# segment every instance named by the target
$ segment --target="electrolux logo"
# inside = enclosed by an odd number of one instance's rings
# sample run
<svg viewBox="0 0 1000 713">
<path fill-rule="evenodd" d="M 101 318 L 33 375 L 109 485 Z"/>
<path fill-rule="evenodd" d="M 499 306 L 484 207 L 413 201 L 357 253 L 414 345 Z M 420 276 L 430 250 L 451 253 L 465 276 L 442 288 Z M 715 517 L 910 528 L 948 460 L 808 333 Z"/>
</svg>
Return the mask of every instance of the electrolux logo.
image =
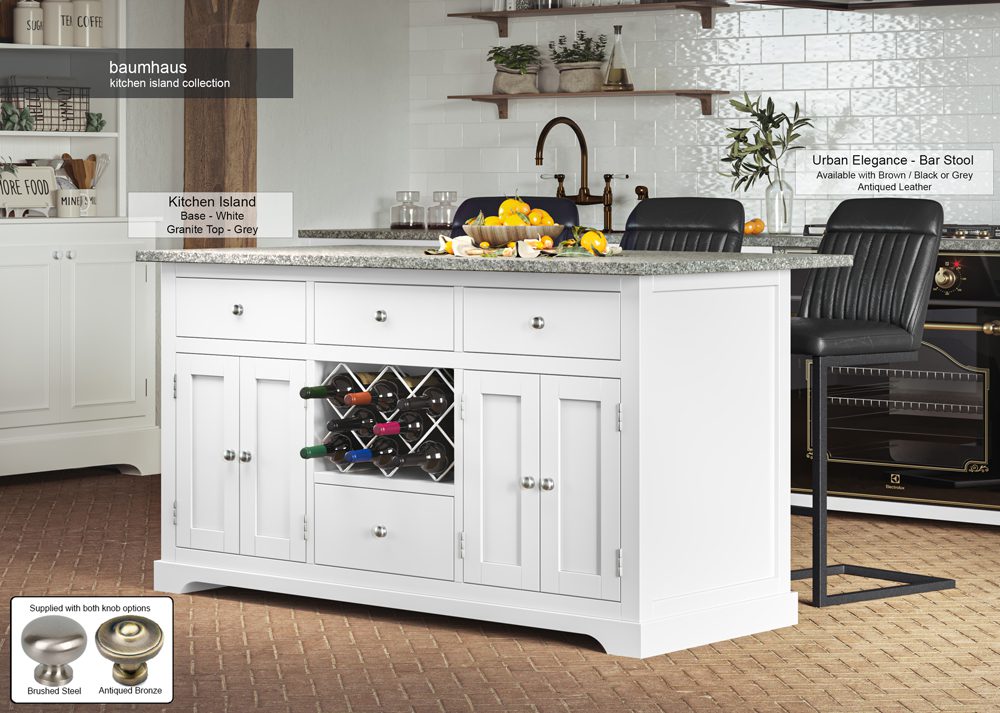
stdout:
<svg viewBox="0 0 1000 713">
<path fill-rule="evenodd" d="M 905 490 L 905 486 L 902 484 L 901 477 L 900 473 L 891 473 L 889 477 L 889 483 L 886 484 L 886 489 L 892 490 L 896 490 L 900 491 Z"/>
</svg>

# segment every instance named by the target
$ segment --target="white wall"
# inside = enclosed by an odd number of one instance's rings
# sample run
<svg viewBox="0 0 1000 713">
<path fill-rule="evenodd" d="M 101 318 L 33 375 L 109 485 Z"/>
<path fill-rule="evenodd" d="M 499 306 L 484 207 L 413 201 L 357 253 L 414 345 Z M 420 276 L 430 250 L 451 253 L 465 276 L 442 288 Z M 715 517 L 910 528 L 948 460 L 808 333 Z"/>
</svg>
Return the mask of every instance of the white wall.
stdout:
<svg viewBox="0 0 1000 713">
<path fill-rule="evenodd" d="M 408 121 L 409 52 L 408 31 L 409 17 L 405 2 L 393 0 L 262 0 L 258 16 L 258 46 L 295 49 L 295 99 L 259 101 L 258 188 L 262 191 L 292 191 L 295 195 L 295 228 L 375 227 L 387 225 L 395 191 L 409 188 Z"/>
<path fill-rule="evenodd" d="M 552 194 L 555 186 L 538 178 L 539 173 L 566 172 L 569 191 L 576 192 L 579 157 L 572 134 L 562 127 L 553 132 L 542 170 L 534 165 L 534 145 L 543 122 L 562 114 L 580 122 L 591 146 L 591 189 L 602 186 L 601 173 L 628 172 L 634 179 L 616 182 L 616 225 L 621 227 L 634 204 L 634 184 L 647 184 L 654 195 L 730 195 L 728 179 L 719 175 L 726 126 L 734 125 L 735 113 L 724 99 L 716 101 L 717 117 L 702 118 L 693 100 L 669 98 L 639 99 L 566 99 L 511 102 L 511 119 L 499 122 L 494 107 L 444 99 L 447 94 L 488 93 L 493 71 L 484 58 L 490 45 L 532 42 L 547 52 L 548 40 L 580 30 L 611 33 L 613 24 L 621 24 L 634 62 L 636 88 L 707 87 L 768 94 L 786 108 L 797 100 L 815 120 L 816 129 L 806 136 L 807 145 L 846 147 L 1000 148 L 1000 4 L 850 13 L 811 10 L 750 8 L 717 13 L 715 30 L 703 31 L 695 14 L 687 11 L 551 18 L 540 21 L 511 21 L 511 38 L 499 41 L 493 23 L 447 19 L 445 13 L 482 9 L 492 3 L 479 0 L 423 0 L 411 2 L 411 162 L 415 189 L 456 189 L 464 196 L 515 192 Z M 1000 222 L 1000 190 L 995 196 L 941 198 L 949 222 Z M 836 201 L 814 198 L 801 201 L 796 222 L 824 222 Z M 762 215 L 761 189 L 744 197 L 750 215 Z M 582 210 L 584 221 L 600 224 L 599 208 Z"/>
</svg>

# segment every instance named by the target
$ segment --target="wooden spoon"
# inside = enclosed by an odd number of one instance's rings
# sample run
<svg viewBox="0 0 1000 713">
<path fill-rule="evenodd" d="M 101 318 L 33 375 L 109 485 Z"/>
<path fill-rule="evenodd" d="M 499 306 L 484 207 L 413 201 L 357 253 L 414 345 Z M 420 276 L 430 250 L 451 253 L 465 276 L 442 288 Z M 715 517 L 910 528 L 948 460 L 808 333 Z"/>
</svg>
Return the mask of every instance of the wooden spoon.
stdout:
<svg viewBox="0 0 1000 713">
<path fill-rule="evenodd" d="M 79 182 L 78 182 L 74 173 L 73 166 L 74 160 L 70 154 L 65 153 L 61 156 L 64 160 L 64 165 L 63 167 L 67 175 L 76 187 L 80 188 Z"/>
</svg>

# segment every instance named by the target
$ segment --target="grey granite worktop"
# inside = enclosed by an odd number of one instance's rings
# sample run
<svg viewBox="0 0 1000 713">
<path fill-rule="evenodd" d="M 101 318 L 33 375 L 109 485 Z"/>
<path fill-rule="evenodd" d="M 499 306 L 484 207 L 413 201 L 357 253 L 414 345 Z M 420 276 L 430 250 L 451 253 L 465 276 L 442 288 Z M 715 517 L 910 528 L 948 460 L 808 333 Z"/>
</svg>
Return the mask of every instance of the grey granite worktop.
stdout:
<svg viewBox="0 0 1000 713">
<path fill-rule="evenodd" d="M 137 252 L 137 261 L 144 262 L 286 266 L 507 272 L 618 275 L 662 275 L 712 273 L 838 267 L 851 265 L 851 257 L 843 256 L 654 252 L 629 251 L 622 255 L 605 258 L 464 258 L 447 255 L 427 256 L 420 247 L 394 246 L 326 246 L 320 247 L 209 249 L 201 250 L 155 250 Z"/>
<path fill-rule="evenodd" d="M 348 241 L 367 240 L 401 240 L 437 242 L 438 236 L 449 231 L 402 230 L 380 229 L 318 229 L 299 231 L 299 238 L 322 239 L 332 239 Z M 763 234 L 744 236 L 743 246 L 780 248 L 782 247 L 817 248 L 821 239 L 819 236 L 806 236 L 799 234 Z M 945 239 L 941 243 L 941 250 L 968 252 L 1000 252 L 1000 240 L 967 239 L 969 240 Z M 617 244 L 621 238 L 621 233 L 608 233 L 608 243 Z"/>
</svg>

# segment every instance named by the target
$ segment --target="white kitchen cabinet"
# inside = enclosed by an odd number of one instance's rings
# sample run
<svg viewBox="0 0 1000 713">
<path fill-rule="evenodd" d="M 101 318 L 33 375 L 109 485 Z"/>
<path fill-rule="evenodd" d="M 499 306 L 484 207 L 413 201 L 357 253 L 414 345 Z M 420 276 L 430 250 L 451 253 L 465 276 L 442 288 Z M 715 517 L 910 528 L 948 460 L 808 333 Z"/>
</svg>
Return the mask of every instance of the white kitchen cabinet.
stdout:
<svg viewBox="0 0 1000 713">
<path fill-rule="evenodd" d="M 620 388 L 618 380 L 488 372 L 465 372 L 465 386 L 466 532 L 465 582 L 617 601 L 621 595 L 617 564 L 620 546 L 620 434 L 617 429 Z"/>
<path fill-rule="evenodd" d="M 159 433 L 156 427 L 155 328 L 156 268 L 135 262 L 136 244 L 114 237 L 125 225 L 87 228 L 92 237 L 61 241 L 42 240 L 38 245 L 14 244 L 0 236 L 0 331 L 5 337 L 0 355 L 0 476 L 76 467 L 110 465 L 132 472 L 153 473 L 159 471 Z M 42 226 L 36 230 L 50 238 L 58 234 Z M 38 448 L 43 441 L 58 442 L 58 447 Z"/>
<path fill-rule="evenodd" d="M 177 385 L 176 410 L 177 546 L 286 560 L 304 561 L 305 465 L 297 456 L 305 426 L 305 410 L 297 392 L 305 383 L 305 363 L 291 360 L 241 358 L 209 355 L 178 354 L 176 361 Z"/>
</svg>

